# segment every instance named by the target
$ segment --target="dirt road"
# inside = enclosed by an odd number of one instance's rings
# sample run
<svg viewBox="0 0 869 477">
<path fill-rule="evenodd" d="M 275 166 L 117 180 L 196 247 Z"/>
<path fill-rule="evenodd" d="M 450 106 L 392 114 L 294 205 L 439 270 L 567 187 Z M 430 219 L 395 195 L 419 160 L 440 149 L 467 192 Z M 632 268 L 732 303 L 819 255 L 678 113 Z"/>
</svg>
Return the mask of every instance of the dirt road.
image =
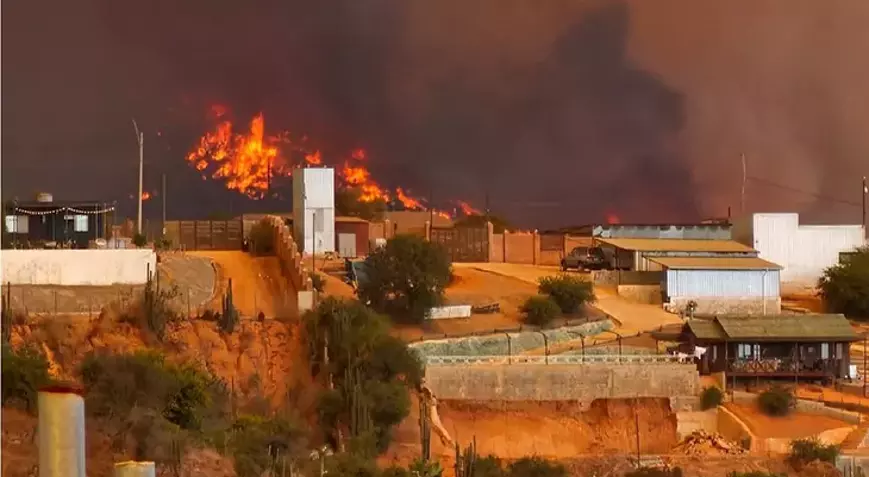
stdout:
<svg viewBox="0 0 869 477">
<path fill-rule="evenodd" d="M 630 336 L 646 331 L 655 330 L 664 325 L 683 323 L 678 316 L 664 311 L 660 306 L 631 303 L 605 289 L 596 288 L 597 302 L 593 306 L 616 319 L 618 323 L 616 331 L 624 336 Z M 511 277 L 536 285 L 539 278 L 556 274 L 560 272 L 556 267 L 495 263 L 476 263 L 474 264 L 453 264 L 457 268 L 467 267 Z"/>
<path fill-rule="evenodd" d="M 295 291 L 288 286 L 282 275 L 277 257 L 255 257 L 240 251 L 195 251 L 188 254 L 210 258 L 218 267 L 217 297 L 211 307 L 219 307 L 221 297 L 225 290 L 227 282 L 231 277 L 234 304 L 243 316 L 252 317 L 261 312 L 268 318 L 293 316 L 297 313 Z"/>
</svg>

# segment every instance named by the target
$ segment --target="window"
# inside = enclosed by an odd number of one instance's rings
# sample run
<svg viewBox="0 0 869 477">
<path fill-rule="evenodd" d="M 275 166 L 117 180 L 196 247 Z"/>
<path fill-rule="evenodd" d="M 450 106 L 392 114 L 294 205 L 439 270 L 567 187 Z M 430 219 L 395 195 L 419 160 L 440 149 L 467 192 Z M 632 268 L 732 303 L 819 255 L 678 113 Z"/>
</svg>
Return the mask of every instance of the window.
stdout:
<svg viewBox="0 0 869 477">
<path fill-rule="evenodd" d="M 24 215 L 6 215 L 4 221 L 5 219 L 5 224 L 6 231 L 10 233 L 23 234 L 27 234 L 29 230 L 28 229 L 29 222 L 28 220 L 28 216 Z"/>
<path fill-rule="evenodd" d="M 752 358 L 760 358 L 760 344 L 755 344 L 741 343 L 737 345 L 737 357 L 741 359 Z"/>
<path fill-rule="evenodd" d="M 829 359 L 830 357 L 830 347 L 829 343 L 821 343 L 820 350 L 821 355 L 821 359 Z"/>
<path fill-rule="evenodd" d="M 72 228 L 74 232 L 88 232 L 88 216 L 83 214 L 79 214 L 77 215 L 65 215 L 64 218 L 67 221 L 73 221 Z"/>
</svg>

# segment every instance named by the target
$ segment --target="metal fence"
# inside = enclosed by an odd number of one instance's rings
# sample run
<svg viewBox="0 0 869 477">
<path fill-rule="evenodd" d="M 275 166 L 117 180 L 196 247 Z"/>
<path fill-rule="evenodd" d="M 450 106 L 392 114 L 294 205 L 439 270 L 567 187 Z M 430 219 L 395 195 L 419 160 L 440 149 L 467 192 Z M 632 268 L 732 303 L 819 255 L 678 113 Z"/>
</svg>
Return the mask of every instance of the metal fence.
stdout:
<svg viewBox="0 0 869 477">
<path fill-rule="evenodd" d="M 497 356 L 428 356 L 424 358 L 426 365 L 460 366 L 464 365 L 491 364 L 501 365 L 506 364 L 547 364 L 562 365 L 595 364 L 686 364 L 694 365 L 691 357 L 683 357 L 668 355 L 550 355 L 546 356 L 532 355 Z"/>
</svg>

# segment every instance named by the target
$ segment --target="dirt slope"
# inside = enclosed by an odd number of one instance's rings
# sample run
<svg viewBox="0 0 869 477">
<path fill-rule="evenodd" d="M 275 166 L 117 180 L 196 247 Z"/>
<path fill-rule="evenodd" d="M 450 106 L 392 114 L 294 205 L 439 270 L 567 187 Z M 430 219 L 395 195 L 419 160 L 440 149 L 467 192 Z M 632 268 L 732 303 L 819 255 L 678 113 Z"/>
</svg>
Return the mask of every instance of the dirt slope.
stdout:
<svg viewBox="0 0 869 477">
<path fill-rule="evenodd" d="M 217 295 L 210 306 L 215 309 L 219 309 L 219 299 L 225 291 L 227 279 L 232 279 L 234 304 L 243 316 L 254 317 L 261 311 L 267 318 L 296 316 L 295 304 L 296 306 L 295 290 L 291 289 L 282 275 L 279 262 L 276 257 L 255 257 L 241 251 L 197 251 L 188 253 L 193 256 L 205 257 L 213 261 L 217 267 L 218 273 Z"/>
</svg>

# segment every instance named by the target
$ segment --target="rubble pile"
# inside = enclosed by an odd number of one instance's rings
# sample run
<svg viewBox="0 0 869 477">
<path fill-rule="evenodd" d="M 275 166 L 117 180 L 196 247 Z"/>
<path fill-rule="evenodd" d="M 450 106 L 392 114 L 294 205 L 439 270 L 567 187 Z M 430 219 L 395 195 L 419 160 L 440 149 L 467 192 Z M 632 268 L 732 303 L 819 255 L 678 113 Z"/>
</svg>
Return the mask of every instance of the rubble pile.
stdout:
<svg viewBox="0 0 869 477">
<path fill-rule="evenodd" d="M 710 433 L 702 430 L 694 432 L 685 438 L 680 444 L 676 446 L 675 450 L 684 454 L 694 456 L 721 454 L 726 454 L 731 455 L 747 453 L 746 449 L 737 444 L 729 442 L 723 437 L 716 433 Z"/>
</svg>

